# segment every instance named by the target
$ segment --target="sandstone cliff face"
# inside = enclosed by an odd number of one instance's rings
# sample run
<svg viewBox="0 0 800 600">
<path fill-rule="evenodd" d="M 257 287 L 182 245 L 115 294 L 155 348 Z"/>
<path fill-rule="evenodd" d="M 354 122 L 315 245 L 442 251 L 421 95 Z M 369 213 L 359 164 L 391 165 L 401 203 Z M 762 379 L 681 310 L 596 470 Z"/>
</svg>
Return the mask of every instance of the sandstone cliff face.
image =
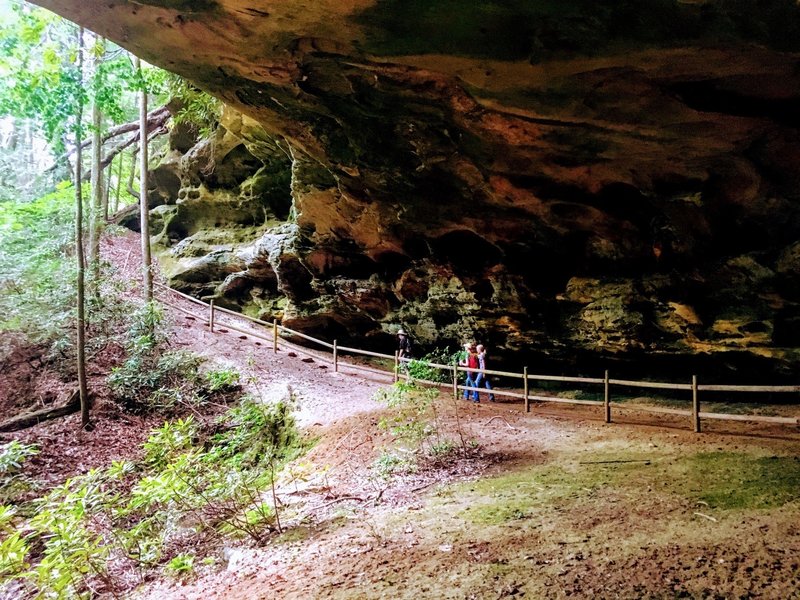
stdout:
<svg viewBox="0 0 800 600">
<path fill-rule="evenodd" d="M 800 9 L 794 1 L 772 0 L 757 5 L 725 1 L 519 2 L 436 0 L 211 1 L 207 2 L 46 0 L 39 2 L 114 39 L 150 61 L 180 73 L 223 99 L 231 108 L 214 141 L 170 157 L 162 166 L 166 205 L 156 208 L 173 281 L 200 294 L 215 294 L 241 309 L 334 337 L 350 336 L 385 344 L 392 328 L 403 324 L 421 343 L 436 344 L 475 335 L 499 350 L 526 351 L 569 360 L 597 357 L 632 358 L 653 365 L 689 357 L 708 357 L 716 375 L 726 375 L 724 366 L 749 376 L 792 375 L 800 361 Z"/>
</svg>

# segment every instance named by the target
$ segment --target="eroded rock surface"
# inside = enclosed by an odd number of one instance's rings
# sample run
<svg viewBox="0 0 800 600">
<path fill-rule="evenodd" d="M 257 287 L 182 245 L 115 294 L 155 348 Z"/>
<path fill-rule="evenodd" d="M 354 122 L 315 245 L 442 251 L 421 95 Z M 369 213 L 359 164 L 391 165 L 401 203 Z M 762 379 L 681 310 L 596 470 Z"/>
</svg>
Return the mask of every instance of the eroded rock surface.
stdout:
<svg viewBox="0 0 800 600">
<path fill-rule="evenodd" d="M 500 351 L 529 351 L 556 358 L 627 357 L 653 365 L 692 356 L 711 357 L 709 375 L 791 376 L 799 365 L 800 113 L 800 9 L 794 0 L 772 0 L 761 3 L 651 1 L 548 2 L 362 0 L 212 1 L 207 2 L 40 0 L 44 4 L 118 42 L 150 61 L 186 76 L 246 117 L 230 111 L 212 144 L 196 146 L 165 163 L 160 240 L 170 249 L 174 282 L 199 294 L 215 294 L 244 309 L 333 337 L 375 338 L 375 344 L 389 344 L 387 333 L 400 324 L 429 346 L 475 335 Z"/>
</svg>

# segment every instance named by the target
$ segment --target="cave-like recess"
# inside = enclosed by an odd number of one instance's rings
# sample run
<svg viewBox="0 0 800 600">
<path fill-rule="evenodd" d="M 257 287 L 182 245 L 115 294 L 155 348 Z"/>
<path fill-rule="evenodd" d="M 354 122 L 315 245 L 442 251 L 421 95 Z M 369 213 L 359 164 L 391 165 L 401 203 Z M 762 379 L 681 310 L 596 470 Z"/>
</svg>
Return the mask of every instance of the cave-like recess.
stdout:
<svg viewBox="0 0 800 600">
<path fill-rule="evenodd" d="M 322 0 L 183 2 L 44 0 L 37 2 L 123 45 L 146 60 L 187 77 L 231 107 L 219 135 L 228 135 L 218 170 L 205 178 L 180 171 L 178 192 L 165 194 L 163 245 L 175 258 L 174 283 L 290 326 L 386 349 L 396 328 L 403 325 L 423 347 L 454 345 L 466 338 L 479 338 L 507 363 L 596 374 L 601 368 L 735 381 L 793 380 L 800 364 L 800 8 L 794 0 L 760 2 L 649 0 L 610 1 Z"/>
</svg>

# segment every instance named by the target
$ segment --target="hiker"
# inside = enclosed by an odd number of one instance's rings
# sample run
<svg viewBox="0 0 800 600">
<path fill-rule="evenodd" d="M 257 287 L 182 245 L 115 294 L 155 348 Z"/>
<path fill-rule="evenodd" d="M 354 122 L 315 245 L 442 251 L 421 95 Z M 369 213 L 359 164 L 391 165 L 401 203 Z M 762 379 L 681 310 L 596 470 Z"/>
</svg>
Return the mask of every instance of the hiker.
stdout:
<svg viewBox="0 0 800 600">
<path fill-rule="evenodd" d="M 475 395 L 479 397 L 478 391 L 481 387 L 481 383 L 487 390 L 492 390 L 492 386 L 489 380 L 488 375 L 482 372 L 478 372 L 474 381 L 475 390 Z M 477 358 L 478 356 L 479 369 L 486 370 L 486 351 L 483 345 L 479 344 L 476 348 Z M 495 399 L 493 393 L 489 392 L 489 401 L 494 403 Z"/>
<path fill-rule="evenodd" d="M 465 385 L 468 388 L 473 388 L 472 399 L 475 403 L 480 401 L 476 390 L 475 375 L 474 369 L 479 368 L 479 363 L 474 342 L 469 342 L 464 344 L 464 351 L 461 360 L 459 364 L 464 367 L 467 367 Z M 464 389 L 464 400 L 469 399 L 470 395 L 469 389 Z"/>
<path fill-rule="evenodd" d="M 398 356 L 402 363 L 403 359 L 410 360 L 412 357 L 412 346 L 410 338 L 407 333 L 402 328 L 397 331 L 398 341 Z"/>
</svg>

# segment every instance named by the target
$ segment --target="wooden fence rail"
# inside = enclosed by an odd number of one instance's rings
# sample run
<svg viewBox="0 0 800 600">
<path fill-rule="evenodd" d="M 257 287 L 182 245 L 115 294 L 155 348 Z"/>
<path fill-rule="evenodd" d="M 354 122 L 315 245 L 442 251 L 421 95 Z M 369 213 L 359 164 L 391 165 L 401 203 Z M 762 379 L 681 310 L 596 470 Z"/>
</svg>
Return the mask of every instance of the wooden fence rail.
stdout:
<svg viewBox="0 0 800 600">
<path fill-rule="evenodd" d="M 286 341 L 280 334 L 295 336 L 332 351 L 332 358 L 292 343 L 292 349 L 299 353 L 331 363 L 337 373 L 341 365 L 354 370 L 392 376 L 397 381 L 401 371 L 405 371 L 406 378 L 410 378 L 409 363 L 420 363 L 426 367 L 447 372 L 446 378 L 450 382 L 414 379 L 420 383 L 451 388 L 455 399 L 459 393 L 478 392 L 496 396 L 523 400 L 526 413 L 531 411 L 530 401 L 603 407 L 605 423 L 612 423 L 612 410 L 625 410 L 690 417 L 693 431 L 701 432 L 701 419 L 768 423 L 800 426 L 800 418 L 756 415 L 745 415 L 705 412 L 700 409 L 699 392 L 764 393 L 800 393 L 800 385 L 784 385 L 780 386 L 699 384 L 695 375 L 689 383 L 642 381 L 610 378 L 607 370 L 602 378 L 562 376 L 541 374 L 529 374 L 526 366 L 521 373 L 482 369 L 471 369 L 462 365 L 436 363 L 399 358 L 397 352 L 393 355 L 338 345 L 338 341 L 328 342 L 278 324 L 277 321 L 268 322 L 217 306 L 212 299 L 209 303 L 155 282 L 156 287 L 172 293 L 192 303 L 207 308 L 207 316 L 203 316 L 168 301 L 159 301 L 210 326 L 210 331 L 222 327 L 272 343 L 274 352 L 278 351 L 279 339 Z M 691 392 L 691 408 L 685 409 L 652 406 L 634 405 L 611 401 L 611 386 Z M 531 394 L 528 385 L 534 381 L 597 385 L 603 385 L 603 400 L 590 400 Z M 479 389 L 458 383 L 459 373 L 471 372 L 522 380 L 523 391 L 500 389 Z M 393 372 L 364 365 L 340 362 L 341 353 L 391 360 L 394 365 Z M 217 321 L 217 313 L 246 320 L 258 325 L 272 328 L 272 336 Z"/>
</svg>

